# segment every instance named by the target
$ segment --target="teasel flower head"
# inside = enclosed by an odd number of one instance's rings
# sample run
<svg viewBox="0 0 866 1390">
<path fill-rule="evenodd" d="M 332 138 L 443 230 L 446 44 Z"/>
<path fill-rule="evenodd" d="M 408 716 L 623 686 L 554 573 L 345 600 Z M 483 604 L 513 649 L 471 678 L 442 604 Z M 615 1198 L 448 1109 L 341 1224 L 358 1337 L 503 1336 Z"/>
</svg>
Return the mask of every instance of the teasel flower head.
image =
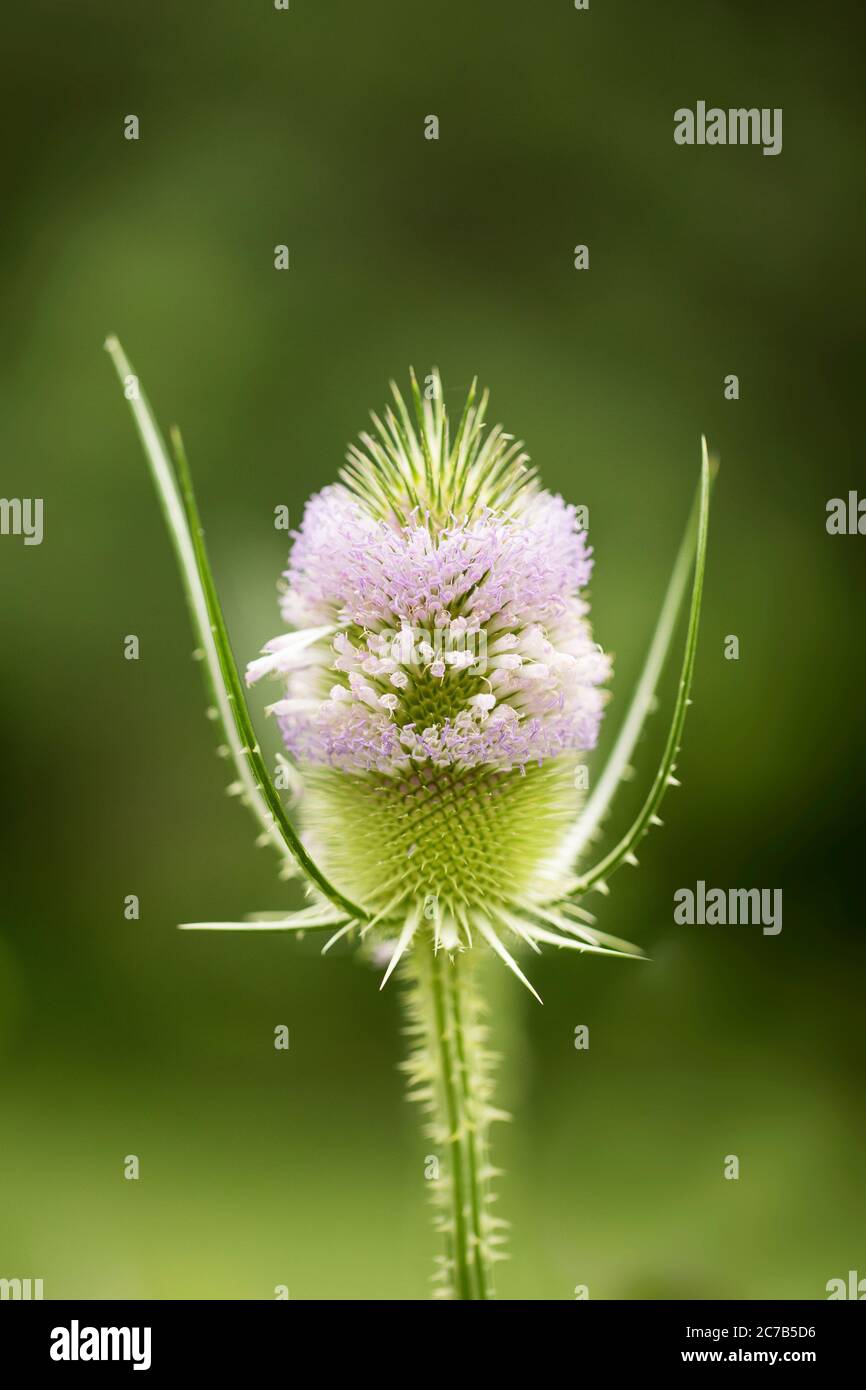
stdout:
<svg viewBox="0 0 866 1390">
<path fill-rule="evenodd" d="M 485 421 L 487 397 L 476 400 L 474 385 L 453 435 L 438 373 L 432 373 L 424 400 L 413 375 L 414 418 L 395 385 L 392 405 L 350 451 L 340 480 L 310 499 L 293 543 L 280 610 L 288 631 L 274 638 L 247 670 L 248 683 L 267 675 L 280 679 L 284 693 L 270 707 L 305 784 L 300 809 L 310 847 L 334 882 L 371 911 L 376 941 L 396 941 L 389 967 L 409 948 L 459 950 L 491 946 L 514 966 L 508 942 L 541 940 L 550 930 L 530 913 L 564 897 L 572 885 L 567 841 L 581 797 L 576 769 L 597 742 L 611 660 L 593 640 L 586 594 L 593 557 L 575 507 L 542 488 L 520 442 Z"/>
</svg>

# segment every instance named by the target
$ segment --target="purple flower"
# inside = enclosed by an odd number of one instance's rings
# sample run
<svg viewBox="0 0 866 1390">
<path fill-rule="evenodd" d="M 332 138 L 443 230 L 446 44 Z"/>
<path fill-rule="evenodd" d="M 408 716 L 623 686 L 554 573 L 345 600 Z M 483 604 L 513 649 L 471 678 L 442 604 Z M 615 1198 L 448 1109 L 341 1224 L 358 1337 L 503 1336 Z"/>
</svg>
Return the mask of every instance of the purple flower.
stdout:
<svg viewBox="0 0 866 1390">
<path fill-rule="evenodd" d="M 610 674 L 610 660 L 592 640 L 583 593 L 593 565 L 585 533 L 578 529 L 575 507 L 536 487 L 508 510 L 488 506 L 462 515 L 449 511 L 442 524 L 416 507 L 406 516 L 377 517 L 342 483 L 311 497 L 294 541 L 280 611 L 294 632 L 272 641 L 246 671 L 249 683 L 268 673 L 284 678 L 285 696 L 273 705 L 287 749 L 300 761 L 348 770 L 399 774 L 416 763 L 510 769 L 595 747 L 605 698 L 601 686 Z"/>
</svg>

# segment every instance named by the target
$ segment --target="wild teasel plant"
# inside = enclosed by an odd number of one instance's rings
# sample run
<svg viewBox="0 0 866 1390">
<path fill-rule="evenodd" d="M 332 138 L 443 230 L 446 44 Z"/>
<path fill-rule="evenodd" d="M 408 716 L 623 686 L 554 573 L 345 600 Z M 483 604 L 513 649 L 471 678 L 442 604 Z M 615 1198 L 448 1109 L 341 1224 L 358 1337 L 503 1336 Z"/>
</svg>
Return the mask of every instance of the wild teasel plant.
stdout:
<svg viewBox="0 0 866 1390">
<path fill-rule="evenodd" d="M 590 889 L 602 893 L 653 825 L 666 789 L 673 785 L 694 670 L 706 553 L 711 473 L 705 440 L 698 491 L 643 669 L 606 765 L 584 804 L 582 761 L 597 743 L 611 661 L 592 637 L 585 594 L 593 559 L 575 509 L 543 489 L 520 442 L 486 422 L 487 398 L 472 387 L 453 430 L 437 372 L 427 399 L 411 375 L 411 409 L 394 385 L 393 403 L 349 451 L 339 481 L 310 499 L 294 541 L 280 603 L 284 630 L 246 668 L 248 685 L 267 675 L 281 683 L 280 697 L 272 705 L 296 784 L 302 836 L 292 823 L 256 738 L 214 582 L 180 433 L 172 429 L 173 459 L 120 343 L 112 337 L 105 343 L 126 391 L 177 555 L 213 706 L 236 777 L 232 785 L 283 859 L 282 877 L 303 877 L 309 905 L 295 912 L 256 913 L 243 922 L 188 924 L 192 929 L 326 933 L 323 954 L 339 939 L 351 937 L 387 980 L 402 975 L 407 1017 L 409 1098 L 422 1104 L 442 1164 L 432 1188 L 444 1248 L 434 1274 L 437 1297 L 487 1300 L 508 1224 L 492 1212 L 490 1126 L 498 1119 L 479 960 L 495 955 L 538 998 L 520 961 L 545 947 L 642 960 L 641 949 L 600 930 L 582 902 Z M 633 824 L 594 864 L 585 864 L 650 713 L 691 573 L 691 602 L 674 712 L 658 770 Z"/>
</svg>

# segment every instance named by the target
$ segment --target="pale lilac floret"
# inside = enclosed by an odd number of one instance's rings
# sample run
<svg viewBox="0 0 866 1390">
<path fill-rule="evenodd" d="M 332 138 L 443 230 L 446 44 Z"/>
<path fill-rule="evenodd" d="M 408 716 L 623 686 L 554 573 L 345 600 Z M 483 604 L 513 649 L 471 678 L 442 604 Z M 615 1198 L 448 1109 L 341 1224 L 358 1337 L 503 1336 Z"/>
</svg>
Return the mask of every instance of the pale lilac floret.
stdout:
<svg viewBox="0 0 866 1390">
<path fill-rule="evenodd" d="M 273 640 L 246 672 L 249 683 L 268 673 L 283 677 L 286 695 L 273 706 L 288 750 L 301 761 L 360 771 L 399 772 L 417 762 L 514 768 L 595 746 L 605 697 L 600 687 L 610 674 L 610 660 L 592 640 L 581 591 L 590 579 L 592 560 L 585 534 L 578 529 L 575 509 L 547 492 L 534 492 L 516 516 L 486 511 L 470 519 L 454 517 L 438 528 L 416 512 L 406 525 L 377 519 L 339 483 L 311 498 L 294 541 L 280 612 L 293 631 Z M 411 716 L 413 705 L 427 707 L 431 691 L 444 713 L 432 724 Z"/>
</svg>

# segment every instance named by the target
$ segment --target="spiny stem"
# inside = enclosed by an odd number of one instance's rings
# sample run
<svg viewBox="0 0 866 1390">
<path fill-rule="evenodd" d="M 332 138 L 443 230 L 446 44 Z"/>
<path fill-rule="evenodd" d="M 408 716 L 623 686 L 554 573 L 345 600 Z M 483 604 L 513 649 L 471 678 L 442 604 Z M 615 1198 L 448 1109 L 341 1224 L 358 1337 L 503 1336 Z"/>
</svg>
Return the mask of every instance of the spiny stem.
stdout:
<svg viewBox="0 0 866 1390">
<path fill-rule="evenodd" d="M 445 950 L 432 951 L 430 943 L 418 942 L 403 970 L 410 982 L 407 1005 L 414 1048 L 405 1066 L 410 1078 L 410 1098 L 424 1102 L 431 1119 L 428 1132 L 445 1154 L 444 1170 L 434 1185 L 434 1199 L 440 1211 L 439 1227 L 446 1237 L 445 1284 L 438 1294 L 461 1300 L 486 1300 L 492 1297 L 490 1228 L 495 1225 L 486 1211 L 487 1125 L 495 1115 L 488 1103 L 490 1093 L 489 1056 L 482 1046 L 484 1032 L 479 1023 L 480 1004 L 469 961 L 459 955 L 452 959 Z"/>
<path fill-rule="evenodd" d="M 447 980 L 443 978 L 443 967 L 447 959 L 442 951 L 432 957 L 430 980 L 436 1027 L 435 1043 L 444 1105 L 448 1145 L 450 1149 L 450 1169 L 455 1269 L 455 1296 L 461 1300 L 473 1299 L 472 1260 L 467 1222 L 463 1143 L 464 1113 L 464 1095 L 455 1045 L 453 1021 Z"/>
<path fill-rule="evenodd" d="M 449 975 L 454 1042 L 464 1117 L 464 1142 L 471 1242 L 473 1247 L 473 1268 L 478 1299 L 485 1300 L 490 1296 L 489 1273 L 483 1227 L 484 1222 L 482 1174 L 486 1163 L 484 1136 L 486 1128 L 481 1110 L 481 1098 L 476 1095 L 472 1084 L 470 1041 L 466 1037 L 467 1015 L 470 1001 L 464 997 L 464 980 L 469 966 L 458 956 L 444 973 L 447 981 Z"/>
</svg>

